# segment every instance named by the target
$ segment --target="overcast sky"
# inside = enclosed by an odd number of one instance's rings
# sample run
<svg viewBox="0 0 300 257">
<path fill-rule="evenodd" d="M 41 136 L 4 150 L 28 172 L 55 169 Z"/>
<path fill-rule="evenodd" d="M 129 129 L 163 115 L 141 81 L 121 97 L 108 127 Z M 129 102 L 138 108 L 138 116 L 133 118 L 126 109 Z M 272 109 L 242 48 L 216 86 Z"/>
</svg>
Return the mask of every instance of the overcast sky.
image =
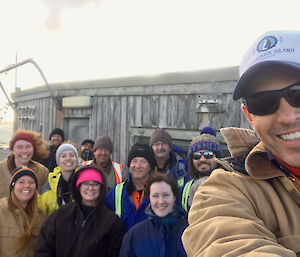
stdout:
<svg viewBox="0 0 300 257">
<path fill-rule="evenodd" d="M 18 62 L 32 57 L 41 68 L 50 83 L 64 81 L 88 80 L 115 77 L 189 70 L 198 70 L 238 65 L 244 53 L 257 37 L 269 30 L 300 30 L 299 8 L 300 0 L 288 0 L 282 1 L 268 0 L 131 0 L 4 0 L 0 4 L 1 13 L 0 18 L 1 36 L 0 47 L 0 70 L 16 61 L 16 55 Z M 17 70 L 17 86 L 23 89 L 44 84 L 39 75 L 32 65 L 28 64 Z M 8 92 L 13 91 L 15 86 L 15 71 L 0 75 L 0 80 Z M 0 106 L 6 103 L 3 99 Z M 0 99 L 4 98 L 1 91 Z"/>
</svg>

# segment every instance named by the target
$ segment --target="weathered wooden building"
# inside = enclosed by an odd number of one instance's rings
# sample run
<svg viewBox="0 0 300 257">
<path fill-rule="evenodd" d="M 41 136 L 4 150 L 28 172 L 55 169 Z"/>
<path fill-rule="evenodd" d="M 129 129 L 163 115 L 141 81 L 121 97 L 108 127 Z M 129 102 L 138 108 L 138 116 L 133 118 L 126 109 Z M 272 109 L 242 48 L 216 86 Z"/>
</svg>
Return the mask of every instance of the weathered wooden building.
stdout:
<svg viewBox="0 0 300 257">
<path fill-rule="evenodd" d="M 186 148 L 193 137 L 197 136 L 201 128 L 210 125 L 218 131 L 221 127 L 235 126 L 248 128 L 248 125 L 240 110 L 240 102 L 232 101 L 232 94 L 238 78 L 238 67 L 229 67 L 227 68 L 198 71 L 163 74 L 152 76 L 141 76 L 87 81 L 59 83 L 50 85 L 57 101 L 61 104 L 62 108 L 58 107 L 46 87 L 42 86 L 27 90 L 16 92 L 12 95 L 16 109 L 15 114 L 15 129 L 28 129 L 41 132 L 44 138 L 48 140 L 51 130 L 56 127 L 61 127 L 65 132 L 67 138 L 78 144 L 85 138 L 95 139 L 101 135 L 108 135 L 112 138 L 114 146 L 113 159 L 126 163 L 127 153 L 134 142 L 147 142 L 154 129 L 158 127 L 166 128 L 173 138 L 176 145 Z M 224 148 L 227 148 L 219 133 L 217 134 Z"/>
</svg>

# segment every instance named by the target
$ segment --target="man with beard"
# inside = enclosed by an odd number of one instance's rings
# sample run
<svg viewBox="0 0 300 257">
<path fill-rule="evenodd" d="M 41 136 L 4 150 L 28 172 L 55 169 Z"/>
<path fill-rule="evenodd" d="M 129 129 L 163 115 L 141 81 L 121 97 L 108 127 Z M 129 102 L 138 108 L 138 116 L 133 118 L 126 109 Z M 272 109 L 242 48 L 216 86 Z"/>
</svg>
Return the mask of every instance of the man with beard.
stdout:
<svg viewBox="0 0 300 257">
<path fill-rule="evenodd" d="M 269 256 L 277 256 L 292 257 L 300 256 L 300 109 L 300 31 L 272 31 L 262 35 L 249 49 L 242 60 L 240 67 L 240 77 L 233 94 L 233 100 L 243 99 L 242 110 L 252 128 L 260 140 L 257 144 L 253 146 L 254 141 L 243 128 L 227 128 L 222 132 L 232 157 L 246 160 L 241 165 L 233 166 L 236 172 L 227 172 L 222 169 L 214 170 L 206 182 L 199 187 L 195 195 L 189 214 L 189 226 L 184 232 L 182 237 L 184 246 L 188 256 Z"/>
<path fill-rule="evenodd" d="M 93 151 L 94 141 L 91 139 L 84 139 L 82 143 L 81 142 L 80 156 L 78 159 L 79 163 L 83 166 L 86 166 L 91 164 L 94 157 Z"/>
<path fill-rule="evenodd" d="M 195 137 L 191 142 L 188 153 L 188 161 L 189 173 L 191 180 L 182 187 L 181 188 L 182 197 L 181 204 L 183 208 L 188 212 L 192 204 L 193 198 L 198 188 L 210 175 L 212 171 L 222 164 L 217 158 L 222 157 L 222 151 L 220 146 L 217 142 L 216 135 L 216 131 L 210 127 L 206 127 L 201 130 L 200 136 Z"/>
<path fill-rule="evenodd" d="M 156 163 L 155 165 L 154 172 L 160 172 L 166 174 L 169 178 L 173 179 L 177 183 L 179 187 L 183 186 L 189 179 L 188 175 L 188 171 L 186 157 L 182 149 L 180 153 L 176 147 L 172 147 L 172 138 L 169 133 L 167 133 L 164 129 L 158 128 L 153 133 L 150 138 L 150 145 L 154 153 Z"/>
</svg>

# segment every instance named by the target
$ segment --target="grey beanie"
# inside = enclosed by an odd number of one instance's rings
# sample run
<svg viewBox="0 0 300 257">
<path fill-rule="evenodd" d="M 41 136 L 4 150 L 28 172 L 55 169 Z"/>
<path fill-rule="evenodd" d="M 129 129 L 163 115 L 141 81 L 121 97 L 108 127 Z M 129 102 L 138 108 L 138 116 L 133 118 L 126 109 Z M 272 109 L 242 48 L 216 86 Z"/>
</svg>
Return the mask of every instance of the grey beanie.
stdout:
<svg viewBox="0 0 300 257">
<path fill-rule="evenodd" d="M 78 153 L 76 149 L 73 145 L 69 144 L 65 143 L 67 144 L 63 144 L 59 146 L 56 152 L 56 162 L 59 166 L 59 159 L 61 155 L 64 151 L 69 150 L 73 151 L 76 157 L 76 158 L 78 162 Z"/>
</svg>

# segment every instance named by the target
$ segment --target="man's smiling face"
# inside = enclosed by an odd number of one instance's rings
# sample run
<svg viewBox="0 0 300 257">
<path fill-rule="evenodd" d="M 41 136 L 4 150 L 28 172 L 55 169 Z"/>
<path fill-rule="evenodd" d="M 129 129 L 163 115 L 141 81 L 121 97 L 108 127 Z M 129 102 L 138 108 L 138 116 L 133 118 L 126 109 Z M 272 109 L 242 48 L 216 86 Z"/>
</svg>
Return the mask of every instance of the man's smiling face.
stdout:
<svg viewBox="0 0 300 257">
<path fill-rule="evenodd" d="M 300 168 L 300 108 L 291 106 L 284 97 L 280 97 L 280 104 L 278 110 L 271 114 L 263 116 L 259 116 L 250 114 L 244 104 L 242 107 L 243 111 L 252 127 L 263 142 L 268 150 L 269 150 L 287 164 L 291 166 Z M 300 73 L 286 68 L 273 67 L 273 68 L 262 75 L 261 78 L 258 78 L 253 86 L 253 93 L 266 91 L 279 90 L 288 87 L 288 86 L 300 81 Z"/>
</svg>

